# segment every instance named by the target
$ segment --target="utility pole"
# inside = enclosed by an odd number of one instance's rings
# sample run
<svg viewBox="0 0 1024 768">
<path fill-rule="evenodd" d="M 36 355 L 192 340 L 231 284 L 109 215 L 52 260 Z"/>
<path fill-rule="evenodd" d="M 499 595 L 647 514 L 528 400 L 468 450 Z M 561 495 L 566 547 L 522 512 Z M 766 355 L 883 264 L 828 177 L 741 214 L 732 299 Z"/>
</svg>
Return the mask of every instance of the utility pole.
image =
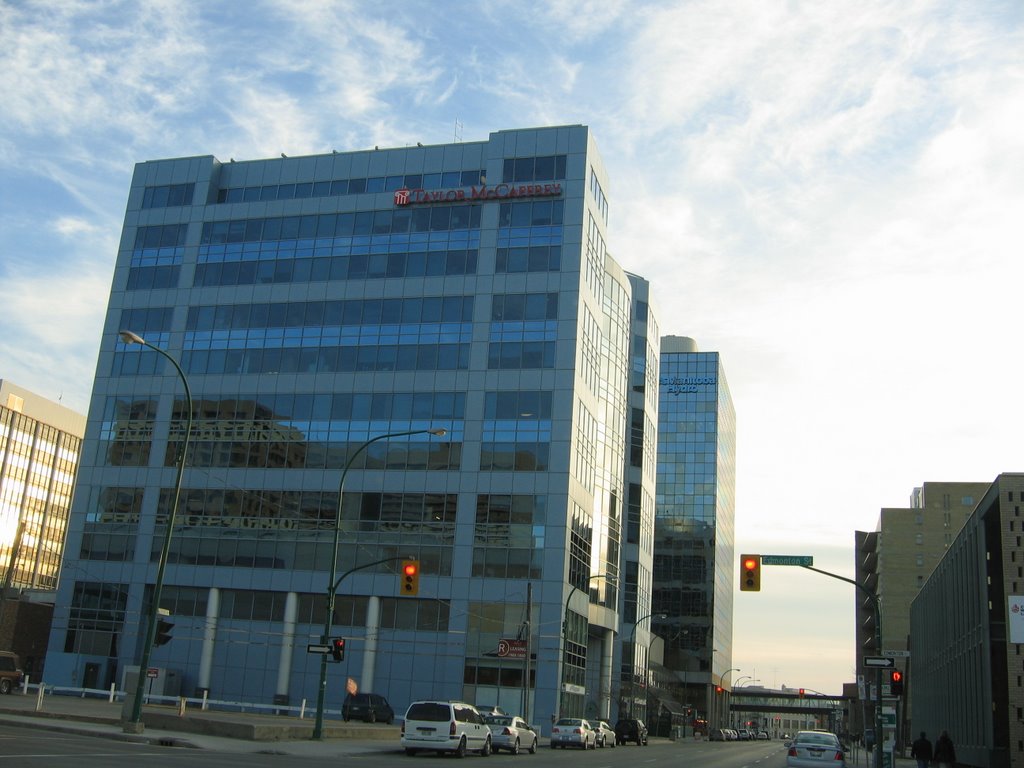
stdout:
<svg viewBox="0 0 1024 768">
<path fill-rule="evenodd" d="M 525 633 L 525 644 L 524 673 L 522 704 L 522 716 L 525 721 L 530 723 L 529 714 L 530 675 L 531 669 L 531 639 L 532 631 L 531 626 L 532 604 L 532 593 L 533 589 L 532 582 L 527 582 L 526 616 L 524 625 Z"/>
</svg>

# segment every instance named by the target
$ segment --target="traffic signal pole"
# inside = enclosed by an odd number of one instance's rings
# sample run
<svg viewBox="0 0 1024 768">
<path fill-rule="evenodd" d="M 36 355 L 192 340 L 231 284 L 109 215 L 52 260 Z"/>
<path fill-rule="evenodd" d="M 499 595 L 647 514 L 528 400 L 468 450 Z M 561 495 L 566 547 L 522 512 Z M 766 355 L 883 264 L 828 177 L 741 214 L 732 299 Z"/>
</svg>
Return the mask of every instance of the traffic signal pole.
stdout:
<svg viewBox="0 0 1024 768">
<path fill-rule="evenodd" d="M 878 653 L 882 653 L 882 639 L 880 605 L 878 596 L 859 583 L 851 579 L 807 565 L 801 565 L 804 569 L 830 577 L 853 585 L 872 600 L 875 616 L 875 640 Z M 875 730 L 874 759 L 875 768 L 882 768 L 882 694 L 883 670 L 879 666 L 876 670 Z"/>
</svg>

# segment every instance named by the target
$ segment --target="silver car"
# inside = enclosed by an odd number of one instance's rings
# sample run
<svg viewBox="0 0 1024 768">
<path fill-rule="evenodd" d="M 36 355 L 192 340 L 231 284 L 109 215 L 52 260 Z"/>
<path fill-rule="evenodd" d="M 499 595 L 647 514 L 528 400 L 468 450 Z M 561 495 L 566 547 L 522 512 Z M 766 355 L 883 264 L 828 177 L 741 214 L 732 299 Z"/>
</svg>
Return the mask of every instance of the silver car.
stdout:
<svg viewBox="0 0 1024 768">
<path fill-rule="evenodd" d="M 614 730 L 606 721 L 600 720 L 593 724 L 596 738 L 595 741 L 597 747 L 603 747 L 607 746 L 613 749 L 616 745 L 616 739 Z"/>
<path fill-rule="evenodd" d="M 842 745 L 838 737 L 831 733 L 819 731 L 799 731 L 788 745 L 788 749 L 786 762 L 787 768 L 846 768 L 845 753 Z"/>
<path fill-rule="evenodd" d="M 596 748 L 596 738 L 594 730 L 588 720 L 577 718 L 561 718 L 553 725 L 550 740 L 550 748 L 563 747 L 578 747 L 585 750 Z"/>
<path fill-rule="evenodd" d="M 512 754 L 519 754 L 521 749 L 525 749 L 532 754 L 536 754 L 538 747 L 538 737 L 536 733 L 521 717 L 506 715 L 489 715 L 484 717 L 484 721 L 490 729 L 492 738 L 492 749 L 496 752 L 504 749 Z"/>
</svg>

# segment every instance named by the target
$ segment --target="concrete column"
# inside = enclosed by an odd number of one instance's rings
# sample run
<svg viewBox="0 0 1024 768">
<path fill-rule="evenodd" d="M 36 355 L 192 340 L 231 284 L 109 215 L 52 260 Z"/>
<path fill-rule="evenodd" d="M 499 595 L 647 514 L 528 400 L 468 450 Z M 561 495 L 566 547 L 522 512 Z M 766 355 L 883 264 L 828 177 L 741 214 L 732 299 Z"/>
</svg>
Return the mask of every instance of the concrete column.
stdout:
<svg viewBox="0 0 1024 768">
<path fill-rule="evenodd" d="M 274 703 L 285 705 L 289 700 L 288 694 L 292 663 L 297 619 L 298 601 L 298 596 L 296 592 L 288 592 L 286 599 L 278 675 Z"/>
<path fill-rule="evenodd" d="M 602 719 L 611 719 L 612 690 L 615 636 L 615 630 L 608 629 L 603 632 L 600 665 L 599 709 Z"/>
<path fill-rule="evenodd" d="M 199 669 L 196 694 L 200 696 L 209 692 L 219 613 L 220 593 L 219 588 L 211 587 L 208 592 L 206 613 L 202 648 Z"/>
<path fill-rule="evenodd" d="M 368 601 L 366 623 L 366 632 L 364 644 L 365 650 L 363 660 L 361 678 L 358 682 L 360 691 L 369 692 L 374 691 L 374 673 L 376 661 L 379 631 L 380 627 L 380 598 L 376 596 L 371 596 Z"/>
</svg>

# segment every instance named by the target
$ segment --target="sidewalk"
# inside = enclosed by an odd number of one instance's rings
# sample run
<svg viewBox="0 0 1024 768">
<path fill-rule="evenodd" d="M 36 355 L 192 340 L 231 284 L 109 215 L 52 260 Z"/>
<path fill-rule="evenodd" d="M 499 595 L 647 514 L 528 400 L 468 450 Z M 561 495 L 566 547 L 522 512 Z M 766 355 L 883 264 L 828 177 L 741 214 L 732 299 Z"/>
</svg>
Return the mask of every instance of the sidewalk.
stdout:
<svg viewBox="0 0 1024 768">
<path fill-rule="evenodd" d="M 394 725 L 345 723 L 335 720 L 325 722 L 322 741 L 311 740 L 315 719 L 189 709 L 181 717 L 174 708 L 148 705 L 143 707 L 142 720 L 146 727 L 143 734 L 124 733 L 121 718 L 121 702 L 110 703 L 105 699 L 58 695 L 45 695 L 40 712 L 36 710 L 37 695 L 16 693 L 0 697 L 0 723 L 30 725 L 34 728 L 160 745 L 204 749 L 227 752 L 323 756 L 346 756 L 364 753 L 399 752 L 400 727 Z"/>
</svg>

